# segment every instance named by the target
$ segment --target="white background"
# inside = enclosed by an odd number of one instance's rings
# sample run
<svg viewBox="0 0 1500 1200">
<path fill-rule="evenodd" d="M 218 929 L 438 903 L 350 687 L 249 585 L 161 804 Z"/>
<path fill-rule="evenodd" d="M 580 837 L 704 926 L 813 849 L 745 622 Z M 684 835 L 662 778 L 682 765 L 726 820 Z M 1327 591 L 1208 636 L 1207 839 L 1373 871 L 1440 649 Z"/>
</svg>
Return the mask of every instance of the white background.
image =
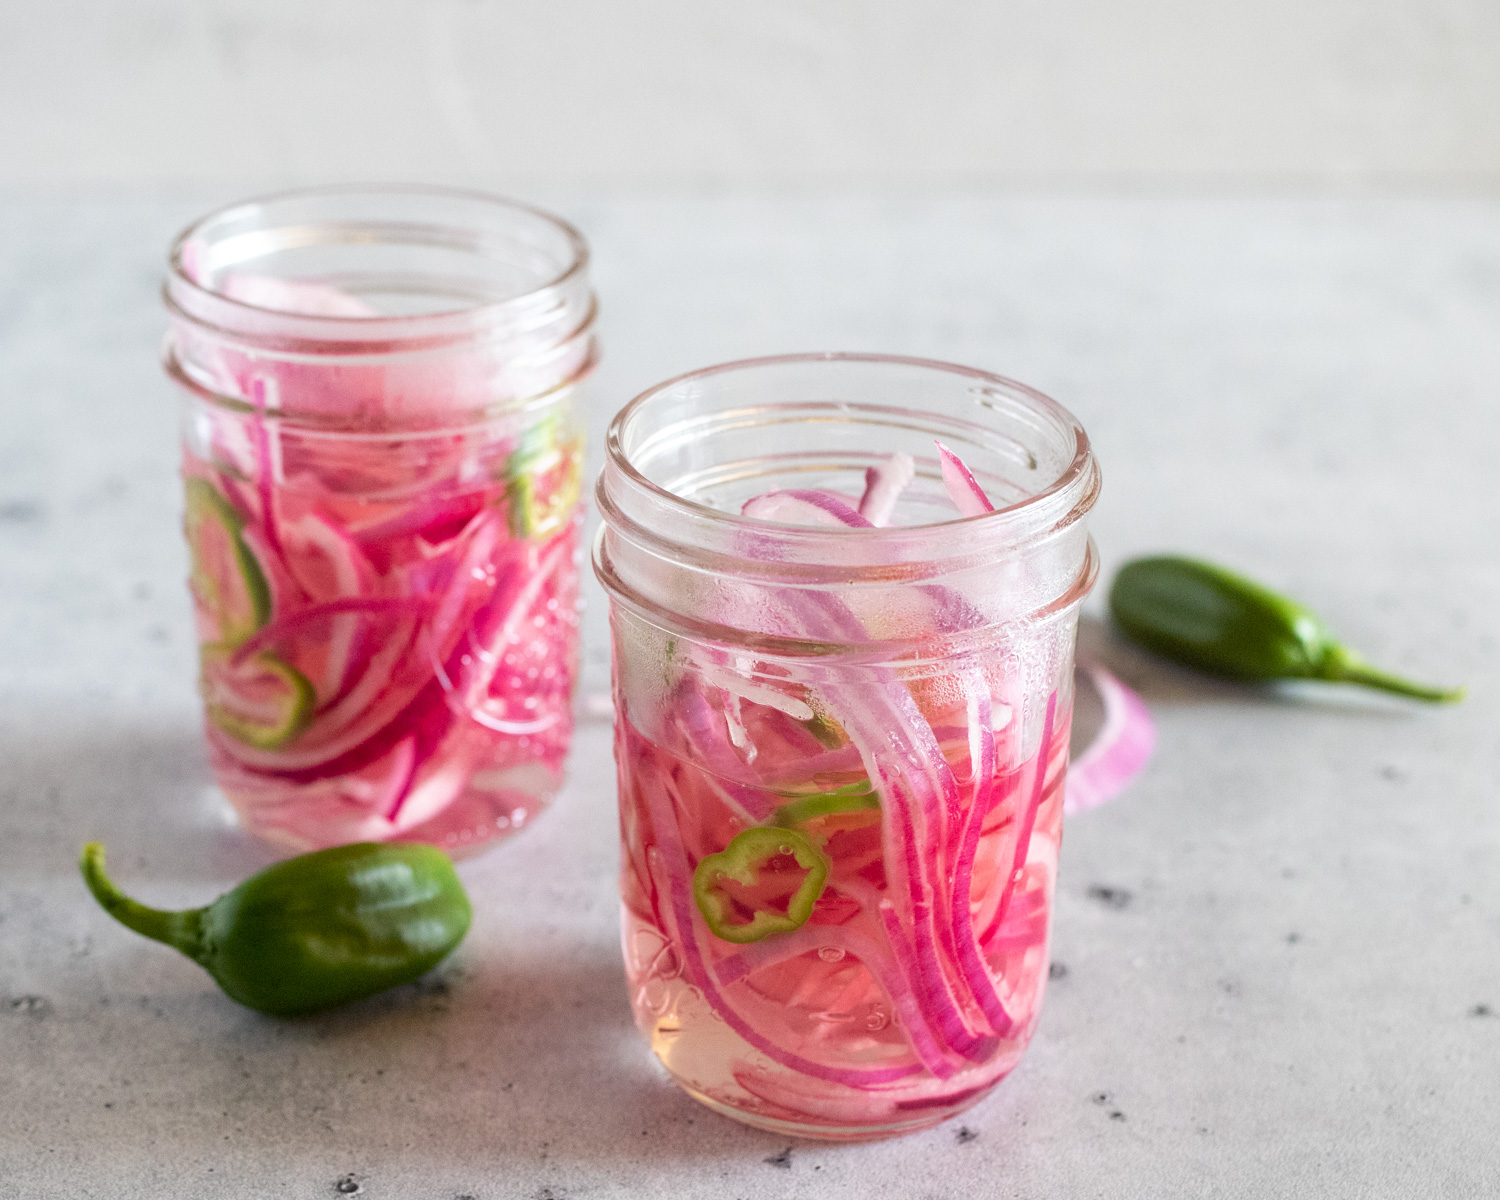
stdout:
<svg viewBox="0 0 1500 1200">
<path fill-rule="evenodd" d="M 899 0 L 549 0 L 4 0 L 0 5 L 0 185 L 206 185 L 227 190 L 370 178 L 479 183 L 509 190 L 602 185 L 661 187 L 970 184 L 1316 187 L 1357 185 L 1491 190 L 1500 178 L 1500 4 L 1493 0 Z"/>
</svg>

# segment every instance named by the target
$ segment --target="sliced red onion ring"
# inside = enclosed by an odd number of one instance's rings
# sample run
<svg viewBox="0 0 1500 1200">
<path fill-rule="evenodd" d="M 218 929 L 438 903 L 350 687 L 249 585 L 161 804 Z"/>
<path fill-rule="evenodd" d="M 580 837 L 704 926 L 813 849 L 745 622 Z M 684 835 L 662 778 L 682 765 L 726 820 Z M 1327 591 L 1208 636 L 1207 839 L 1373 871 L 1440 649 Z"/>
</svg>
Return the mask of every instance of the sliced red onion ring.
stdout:
<svg viewBox="0 0 1500 1200">
<path fill-rule="evenodd" d="M 877 1068 L 842 1068 L 826 1066 L 785 1050 L 755 1028 L 723 995 L 700 946 L 694 916 L 689 866 L 677 829 L 672 800 L 653 787 L 646 788 L 651 824 L 657 837 L 658 860 L 666 873 L 664 890 L 670 902 L 671 925 L 675 927 L 675 941 L 683 950 L 687 978 L 698 987 L 706 1003 L 743 1039 L 766 1056 L 788 1068 L 811 1077 L 868 1090 L 900 1080 L 921 1069 L 917 1065 Z"/>
<path fill-rule="evenodd" d="M 915 465 L 911 455 L 898 451 L 879 466 L 868 468 L 866 472 L 866 488 L 859 502 L 858 511 L 872 526 L 883 527 L 889 523 L 901 493 L 915 476 Z"/>
<path fill-rule="evenodd" d="M 285 565 L 278 529 L 278 519 L 275 504 L 274 482 L 278 475 L 275 452 L 268 428 L 267 380 L 257 376 L 250 385 L 250 400 L 255 413 L 253 423 L 256 458 L 255 482 L 260 501 L 262 527 L 267 545 L 278 561 Z"/>
<path fill-rule="evenodd" d="M 1018 882 L 1023 877 L 1023 868 L 1027 861 L 1031 839 L 1039 807 L 1044 796 L 1048 771 L 1051 759 L 1057 704 L 1057 694 L 1054 690 L 1047 703 L 1041 739 L 1037 753 L 1033 787 L 1028 801 L 1018 823 L 1012 867 L 1006 879 L 993 924 L 997 927 L 1003 925 Z"/>
<path fill-rule="evenodd" d="M 940 1078 L 952 1077 L 953 1070 L 939 1048 L 905 976 L 874 939 L 853 929 L 827 925 L 806 925 L 797 931 L 749 945 L 721 960 L 711 968 L 720 984 L 726 987 L 763 967 L 776 965 L 795 957 L 827 947 L 835 947 L 859 961 L 876 980 L 899 1017 L 913 1051 L 931 1073 Z"/>
<path fill-rule="evenodd" d="M 936 441 L 944 483 L 950 498 L 963 516 L 974 516 L 993 511 L 993 506 L 968 467 L 958 456 L 940 441 Z"/>
<path fill-rule="evenodd" d="M 745 502 L 741 511 L 742 515 L 760 520 L 799 525 L 844 526 L 862 528 L 872 527 L 872 523 L 845 500 L 826 492 L 809 489 L 789 489 L 758 495 Z"/>
<path fill-rule="evenodd" d="M 1155 742 L 1155 725 L 1142 698 L 1101 665 L 1091 660 L 1079 659 L 1078 668 L 1087 674 L 1098 690 L 1104 705 L 1104 722 L 1096 738 L 1069 766 L 1065 788 L 1064 813 L 1072 815 L 1097 806 L 1119 794 L 1145 767 L 1153 753 Z"/>
<path fill-rule="evenodd" d="M 983 673 L 970 669 L 961 674 L 968 702 L 973 791 L 959 839 L 959 853 L 953 875 L 950 918 L 957 961 L 968 987 L 995 1033 L 1003 1038 L 1010 1033 L 1015 1023 L 1009 1014 L 982 959 L 973 926 L 972 905 L 972 873 L 980 832 L 993 802 L 993 781 L 998 754 L 991 722 L 991 697 Z"/>
<path fill-rule="evenodd" d="M 742 674 L 710 662 L 697 663 L 700 672 L 705 681 L 751 703 L 774 708 L 795 720 L 801 722 L 811 721 L 816 715 L 813 709 L 802 700 L 764 684 L 747 680 Z"/>
<path fill-rule="evenodd" d="M 423 600 L 419 598 L 387 598 L 355 596 L 299 609 L 264 626 L 235 650 L 235 661 L 240 663 L 255 653 L 272 647 L 284 639 L 306 627 L 337 616 L 355 614 L 389 614 L 401 617 L 420 618 L 423 612 Z"/>
<path fill-rule="evenodd" d="M 287 564 L 303 593 L 315 602 L 372 598 L 376 587 L 376 572 L 357 544 L 334 523 L 311 511 L 297 520 L 284 522 L 281 533 L 283 544 L 289 555 Z M 353 612 L 341 614 L 328 623 L 327 657 L 322 678 L 314 680 L 320 703 L 325 706 L 341 693 L 349 677 L 348 668 L 355 655 L 356 641 L 362 629 L 362 621 Z M 314 566 L 320 557 L 325 567 L 321 571 Z"/>
<path fill-rule="evenodd" d="M 356 524 L 349 527 L 349 535 L 362 544 L 377 543 L 388 539 L 415 535 L 432 544 L 447 542 L 457 535 L 485 508 L 487 496 L 482 489 L 435 497 L 386 517 L 364 524 Z"/>
<path fill-rule="evenodd" d="M 750 824 L 757 824 L 770 819 L 772 812 L 762 791 L 733 781 L 738 766 L 715 732 L 716 725 L 722 727 L 716 713 L 703 694 L 695 689 L 683 688 L 680 693 L 680 706 L 676 722 L 682 736 L 683 747 L 703 756 L 713 775 L 714 785 L 730 807 L 741 813 Z"/>
<path fill-rule="evenodd" d="M 488 662 L 481 658 L 478 665 L 464 683 L 464 692 L 459 702 L 463 710 L 472 714 L 482 706 L 503 660 L 503 655 L 512 642 L 520 639 L 521 623 L 530 615 L 539 595 L 557 569 L 569 556 L 572 546 L 570 538 L 558 537 L 544 553 L 535 556 L 529 551 L 521 577 L 524 581 L 510 600 L 495 632 L 483 638 L 488 648 Z M 445 673 L 440 670 L 439 677 L 445 679 Z"/>
<path fill-rule="evenodd" d="M 395 821 L 405 801 L 416 771 L 417 761 L 416 738 L 408 737 L 398 744 L 392 756 L 391 770 L 373 807 L 383 815 L 387 821 Z"/>
</svg>

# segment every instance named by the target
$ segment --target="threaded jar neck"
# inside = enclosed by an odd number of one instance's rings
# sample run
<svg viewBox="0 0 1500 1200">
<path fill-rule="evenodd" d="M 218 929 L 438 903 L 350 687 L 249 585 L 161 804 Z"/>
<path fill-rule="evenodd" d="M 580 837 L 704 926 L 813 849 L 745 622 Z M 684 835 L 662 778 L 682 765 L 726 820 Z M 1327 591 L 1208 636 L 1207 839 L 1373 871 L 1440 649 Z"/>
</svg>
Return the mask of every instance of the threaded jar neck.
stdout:
<svg viewBox="0 0 1500 1200">
<path fill-rule="evenodd" d="M 727 617 L 714 580 L 733 579 L 742 598 L 783 588 L 876 593 L 922 583 L 955 587 L 975 605 L 984 625 L 1032 618 L 1081 599 L 1096 571 L 1084 524 L 1101 486 L 1097 464 L 1077 418 L 1046 396 L 1014 381 L 951 364 L 879 355 L 820 354 L 754 360 L 710 368 L 659 385 L 633 400 L 611 424 L 597 498 L 605 524 L 596 548 L 596 569 L 612 594 L 658 622 L 730 624 L 755 637 L 776 633 L 753 609 Z M 868 471 L 899 450 L 912 455 L 917 469 L 889 527 L 852 529 L 773 524 L 739 515 L 744 502 L 757 494 L 784 489 L 817 489 L 858 500 Z M 975 517 L 958 517 L 944 491 L 934 439 L 940 439 L 966 460 L 996 509 Z"/>
<path fill-rule="evenodd" d="M 172 321 L 165 353 L 169 372 L 209 401 L 256 408 L 286 420 L 333 428 L 428 429 L 467 424 L 537 400 L 579 379 L 595 363 L 595 300 L 588 274 L 588 247 L 571 225 L 547 213 L 481 193 L 421 187 L 342 187 L 281 194 L 211 213 L 182 233 L 172 247 L 165 299 Z"/>
</svg>

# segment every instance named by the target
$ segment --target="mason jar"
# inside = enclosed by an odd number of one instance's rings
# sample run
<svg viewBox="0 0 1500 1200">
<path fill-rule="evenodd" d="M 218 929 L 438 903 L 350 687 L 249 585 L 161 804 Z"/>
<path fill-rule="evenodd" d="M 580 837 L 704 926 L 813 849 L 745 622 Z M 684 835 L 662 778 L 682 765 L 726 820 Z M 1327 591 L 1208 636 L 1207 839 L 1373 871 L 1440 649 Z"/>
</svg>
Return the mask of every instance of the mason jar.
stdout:
<svg viewBox="0 0 1500 1200">
<path fill-rule="evenodd" d="M 1084 430 L 1064 408 L 1029 387 L 962 366 L 883 356 L 826 354 L 763 359 L 708 368 L 651 388 L 613 420 L 597 499 L 603 519 L 593 564 L 610 597 L 620 817 L 623 946 L 634 1017 L 661 1063 L 695 1099 L 750 1124 L 798 1136 L 856 1140 L 927 1127 L 978 1101 L 1016 1064 L 1034 1031 L 1046 981 L 1072 702 L 1072 664 L 1078 609 L 1097 573 L 1086 522 L 1100 479 Z M 935 441 L 972 470 L 973 491 L 958 499 L 990 510 L 961 517 Z"/>
<path fill-rule="evenodd" d="M 559 788 L 572 726 L 571 703 L 578 653 L 578 583 L 582 441 L 577 391 L 597 359 L 587 246 L 575 229 L 549 214 L 479 193 L 385 186 L 304 191 L 249 202 L 209 215 L 186 230 L 171 247 L 165 368 L 182 393 L 185 514 L 207 740 L 217 781 L 246 829 L 298 851 L 366 840 L 422 840 L 462 854 L 526 826 Z"/>
</svg>

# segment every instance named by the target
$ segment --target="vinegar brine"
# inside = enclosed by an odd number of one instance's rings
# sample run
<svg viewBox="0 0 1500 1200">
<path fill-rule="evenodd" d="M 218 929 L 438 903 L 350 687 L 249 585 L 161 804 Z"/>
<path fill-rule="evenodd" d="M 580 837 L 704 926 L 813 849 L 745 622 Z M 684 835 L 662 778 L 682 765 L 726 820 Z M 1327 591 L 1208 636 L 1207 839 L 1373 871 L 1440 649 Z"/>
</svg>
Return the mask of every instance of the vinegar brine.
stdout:
<svg viewBox="0 0 1500 1200">
<path fill-rule="evenodd" d="M 212 216 L 183 235 L 174 254 L 168 368 L 185 390 L 184 456 L 185 520 L 206 732 L 216 779 L 247 829 L 297 849 L 394 838 L 430 841 L 459 854 L 526 825 L 559 787 L 572 727 L 571 701 L 578 658 L 578 576 L 582 439 L 573 396 L 593 361 L 592 294 L 574 278 L 583 247 L 572 231 L 544 215 L 464 193 L 341 189 L 276 198 Z"/>
<path fill-rule="evenodd" d="M 1078 520 L 1092 502 L 1098 479 L 1077 424 L 1050 403 L 1016 398 L 1017 428 L 1038 443 L 1033 467 L 971 466 L 940 439 L 876 456 L 872 446 L 901 428 L 964 435 L 982 451 L 1005 442 L 970 426 L 875 403 L 894 371 L 929 395 L 962 384 L 955 408 L 966 416 L 975 377 L 1003 399 L 1005 382 L 960 368 L 873 356 L 811 356 L 736 364 L 648 392 L 616 420 L 599 493 L 605 524 L 595 566 L 611 593 L 621 837 L 622 941 L 634 1017 L 663 1065 L 692 1096 L 736 1119 L 789 1134 L 834 1139 L 879 1137 L 932 1125 L 975 1103 L 1016 1065 L 1035 1031 L 1045 989 L 1072 711 L 1072 653 L 1077 607 L 1096 570 Z M 1027 482 L 1063 491 L 1038 505 L 1039 542 L 1015 534 Z M 1027 480 L 1050 457 L 1053 476 Z"/>
<path fill-rule="evenodd" d="M 551 446 L 531 458 L 513 441 L 459 450 L 447 481 L 433 482 L 429 456 L 419 487 L 404 489 L 393 479 L 376 492 L 327 486 L 316 466 L 266 489 L 220 454 L 213 460 L 184 455 L 188 531 L 208 742 L 219 784 L 251 829 L 298 848 L 413 835 L 455 848 L 525 824 L 559 783 L 572 726 L 571 701 L 578 651 L 577 579 L 579 450 L 575 441 Z M 465 457 L 477 455 L 492 465 L 493 477 L 466 484 L 458 470 Z"/>
<path fill-rule="evenodd" d="M 684 732 L 676 749 L 648 741 L 622 717 L 617 733 L 622 754 L 623 932 L 628 979 L 637 1020 L 664 1065 L 700 1100 L 775 1127 L 814 1121 L 830 1133 L 856 1137 L 916 1128 L 948 1117 L 982 1095 L 1016 1064 L 1035 1027 L 1047 975 L 1050 904 L 1059 848 L 1065 748 L 1054 733 L 1029 759 L 977 780 L 963 739 L 951 740 L 942 759 L 956 786 L 952 839 L 938 849 L 945 876 L 909 905 L 882 851 L 883 819 L 876 792 L 858 767 L 798 773 L 795 765 L 810 758 L 807 733 L 756 712 L 743 698 L 739 709 L 771 778 L 756 790 L 702 767 L 702 742 Z M 827 877 L 805 923 L 794 930 L 745 944 L 723 938 L 693 902 L 693 867 L 735 842 L 758 816 L 781 838 L 749 884 L 720 880 L 741 915 L 776 906 L 803 877 L 792 843 L 812 845 L 827 864 Z M 682 695 L 680 703 L 714 713 L 710 697 Z M 717 752 L 734 753 L 726 738 Z"/>
</svg>

